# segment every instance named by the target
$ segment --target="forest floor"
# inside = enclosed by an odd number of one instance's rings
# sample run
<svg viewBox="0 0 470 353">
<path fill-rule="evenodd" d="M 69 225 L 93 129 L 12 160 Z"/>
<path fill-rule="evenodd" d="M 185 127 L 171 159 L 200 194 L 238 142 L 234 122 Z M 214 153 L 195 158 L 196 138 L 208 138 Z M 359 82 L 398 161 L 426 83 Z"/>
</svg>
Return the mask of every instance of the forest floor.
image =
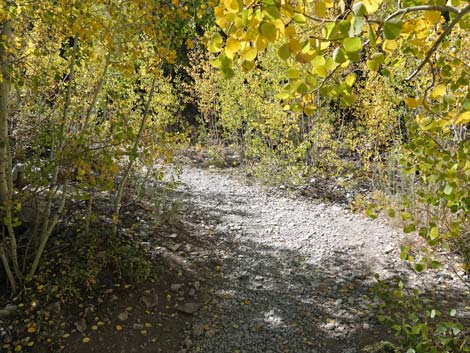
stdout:
<svg viewBox="0 0 470 353">
<path fill-rule="evenodd" d="M 39 294 L 33 304 L 16 304 L 21 317 L 2 329 L 0 316 L 0 331 L 6 352 L 12 351 L 21 344 L 24 351 L 80 353 L 160 352 L 165 353 L 359 353 L 364 346 L 385 339 L 393 340 L 391 332 L 377 322 L 377 307 L 371 304 L 371 289 L 376 282 L 374 273 L 387 280 L 399 275 L 407 285 L 419 288 L 445 306 L 457 307 L 463 315 L 469 316 L 468 292 L 450 267 L 418 274 L 399 258 L 399 244 L 420 244 L 411 236 L 406 237 L 380 220 L 371 220 L 360 214 L 353 214 L 340 204 L 309 198 L 278 188 L 268 188 L 243 176 L 239 169 L 200 168 L 186 164 L 181 171 L 181 183 L 157 201 L 168 216 L 155 228 L 155 196 L 149 195 L 137 205 L 125 210 L 122 234 L 135 243 L 151 259 L 154 280 L 139 286 L 116 283 L 110 277 L 99 289 L 92 292 L 77 306 L 65 307 Z M 51 335 L 47 341 L 29 348 L 25 345 L 39 334 Z M 30 331 L 31 325 L 42 314 L 43 325 Z"/>
</svg>

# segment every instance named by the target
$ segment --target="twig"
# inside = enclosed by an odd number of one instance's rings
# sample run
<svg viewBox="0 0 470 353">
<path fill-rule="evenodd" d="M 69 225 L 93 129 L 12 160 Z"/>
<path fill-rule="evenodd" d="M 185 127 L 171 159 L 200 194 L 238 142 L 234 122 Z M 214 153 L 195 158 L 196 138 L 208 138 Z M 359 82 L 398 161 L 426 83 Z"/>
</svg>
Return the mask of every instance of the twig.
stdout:
<svg viewBox="0 0 470 353">
<path fill-rule="evenodd" d="M 404 15 L 412 12 L 427 11 L 451 12 L 458 14 L 460 14 L 462 10 L 456 7 L 450 6 L 427 5 L 419 5 L 421 6 L 416 6 L 404 8 L 400 8 L 396 11 L 387 17 L 384 22 L 390 21 L 392 19 L 396 17 Z"/>
</svg>

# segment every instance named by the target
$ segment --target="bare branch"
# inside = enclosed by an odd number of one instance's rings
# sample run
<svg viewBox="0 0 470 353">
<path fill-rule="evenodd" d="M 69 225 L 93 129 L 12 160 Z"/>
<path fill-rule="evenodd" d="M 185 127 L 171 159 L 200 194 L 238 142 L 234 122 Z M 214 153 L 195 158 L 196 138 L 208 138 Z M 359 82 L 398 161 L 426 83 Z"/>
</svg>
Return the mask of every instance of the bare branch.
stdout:
<svg viewBox="0 0 470 353">
<path fill-rule="evenodd" d="M 405 8 L 400 8 L 385 19 L 385 22 L 390 20 L 396 17 L 407 14 L 412 12 L 427 11 L 453 12 L 454 13 L 458 14 L 462 11 L 459 8 L 451 6 L 426 5 L 422 5 L 418 6 L 414 6 Z"/>
</svg>

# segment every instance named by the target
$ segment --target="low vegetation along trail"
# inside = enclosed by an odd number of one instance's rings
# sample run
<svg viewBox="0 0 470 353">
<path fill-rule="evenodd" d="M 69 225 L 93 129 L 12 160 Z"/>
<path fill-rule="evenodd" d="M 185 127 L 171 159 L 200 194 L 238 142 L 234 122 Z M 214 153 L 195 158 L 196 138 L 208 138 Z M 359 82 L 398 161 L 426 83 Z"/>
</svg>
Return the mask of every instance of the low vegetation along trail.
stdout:
<svg viewBox="0 0 470 353">
<path fill-rule="evenodd" d="M 201 255 L 198 269 L 210 290 L 208 300 L 195 315 L 181 342 L 180 352 L 228 353 L 233 352 L 259 353 L 280 352 L 359 352 L 363 346 L 389 336 L 386 330 L 376 322 L 374 307 L 369 305 L 370 288 L 374 283 L 374 272 L 385 278 L 399 274 L 415 286 L 425 287 L 427 282 L 434 281 L 434 287 L 451 288 L 456 282 L 451 273 L 445 270 L 418 276 L 399 260 L 398 250 L 400 234 L 383 224 L 352 213 L 338 206 L 287 196 L 283 193 L 252 185 L 222 172 L 185 167 L 182 174 L 182 183 L 177 192 L 183 206 L 182 214 L 195 225 L 190 236 L 208 243 L 208 249 Z"/>
</svg>

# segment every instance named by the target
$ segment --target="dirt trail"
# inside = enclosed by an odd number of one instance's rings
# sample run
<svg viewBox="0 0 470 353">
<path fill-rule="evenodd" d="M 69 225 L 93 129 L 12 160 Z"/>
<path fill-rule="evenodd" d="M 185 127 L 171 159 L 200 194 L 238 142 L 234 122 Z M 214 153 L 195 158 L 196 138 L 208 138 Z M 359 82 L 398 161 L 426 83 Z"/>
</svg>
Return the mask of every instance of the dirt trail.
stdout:
<svg viewBox="0 0 470 353">
<path fill-rule="evenodd" d="M 390 277 L 399 274 L 407 281 L 422 286 L 429 280 L 449 289 L 458 284 L 451 273 L 444 270 L 419 276 L 400 261 L 398 253 L 400 234 L 383 224 L 349 212 L 337 206 L 301 199 L 290 198 L 255 185 L 249 185 L 229 175 L 214 171 L 185 167 L 182 174 L 182 183 L 177 192 L 183 206 L 182 214 L 196 225 L 191 237 L 206 243 L 208 247 L 198 260 L 199 270 L 210 288 L 210 295 L 206 304 L 194 317 L 191 329 L 187 330 L 180 352 L 228 353 L 232 352 L 248 353 L 359 352 L 362 347 L 384 336 L 385 329 L 376 322 L 374 309 L 369 307 L 367 296 L 374 281 L 373 276 L 376 272 L 382 277 Z"/>
</svg>

